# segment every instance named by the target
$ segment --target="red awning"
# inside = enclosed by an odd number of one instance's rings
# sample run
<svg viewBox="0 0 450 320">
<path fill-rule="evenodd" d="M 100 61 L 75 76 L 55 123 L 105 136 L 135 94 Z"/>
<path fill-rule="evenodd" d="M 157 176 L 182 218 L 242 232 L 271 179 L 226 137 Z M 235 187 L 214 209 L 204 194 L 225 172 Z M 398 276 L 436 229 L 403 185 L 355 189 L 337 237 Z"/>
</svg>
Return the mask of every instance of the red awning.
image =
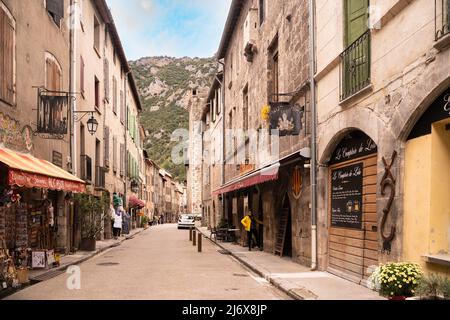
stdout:
<svg viewBox="0 0 450 320">
<path fill-rule="evenodd" d="M 40 159 L 38 159 L 28 154 L 23 154 L 9 150 L 10 149 L 0 148 L 0 162 L 4 164 L 8 167 L 8 185 L 29 188 L 39 188 L 62 191 L 80 193 L 85 192 L 85 182 L 47 161 Z"/>
<path fill-rule="evenodd" d="M 277 180 L 278 178 L 278 172 L 280 165 L 278 162 L 278 164 L 265 168 L 249 174 L 236 180 L 231 182 L 217 190 L 213 191 L 213 195 L 220 195 L 250 187 L 256 185 L 261 184 L 265 182 Z"/>
</svg>

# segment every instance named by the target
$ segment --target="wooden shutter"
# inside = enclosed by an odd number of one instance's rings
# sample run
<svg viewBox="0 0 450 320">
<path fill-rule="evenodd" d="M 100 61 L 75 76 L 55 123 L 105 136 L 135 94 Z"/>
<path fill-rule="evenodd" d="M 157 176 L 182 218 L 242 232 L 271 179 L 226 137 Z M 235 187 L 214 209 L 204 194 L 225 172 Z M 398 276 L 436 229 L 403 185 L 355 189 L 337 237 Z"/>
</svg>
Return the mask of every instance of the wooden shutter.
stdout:
<svg viewBox="0 0 450 320">
<path fill-rule="evenodd" d="M 110 99 L 110 92 L 109 73 L 109 62 L 106 58 L 104 61 L 104 90 L 105 98 L 108 102 Z"/>
<path fill-rule="evenodd" d="M 85 92 L 85 65 L 83 57 L 81 55 L 80 60 L 80 91 L 84 96 Z"/>
<path fill-rule="evenodd" d="M 113 78 L 113 111 L 116 115 L 117 113 L 117 80 L 114 76 Z"/>
<path fill-rule="evenodd" d="M 110 166 L 110 161 L 109 163 L 110 156 L 109 158 L 110 148 L 110 137 L 109 139 L 110 134 L 109 127 L 107 126 L 105 126 L 104 133 L 104 164 L 105 168 L 109 168 Z"/>
<path fill-rule="evenodd" d="M 120 119 L 123 125 L 125 120 L 124 114 L 125 110 L 124 109 L 124 95 L 122 89 L 120 92 Z"/>
<path fill-rule="evenodd" d="M 117 171 L 117 137 L 115 136 L 113 136 L 113 172 L 116 173 Z"/>
<path fill-rule="evenodd" d="M 51 91 L 61 91 L 61 81 L 62 75 L 59 67 L 57 63 L 53 60 L 47 57 L 46 62 L 46 88 Z"/>
<path fill-rule="evenodd" d="M 0 9 L 0 77 L 1 75 L 0 99 L 11 105 L 14 103 L 14 29 L 13 22 L 6 13 L 3 9 Z"/>
<path fill-rule="evenodd" d="M 361 36 L 368 30 L 368 0 L 346 0 L 346 46 L 349 46 L 351 44 Z"/>
</svg>

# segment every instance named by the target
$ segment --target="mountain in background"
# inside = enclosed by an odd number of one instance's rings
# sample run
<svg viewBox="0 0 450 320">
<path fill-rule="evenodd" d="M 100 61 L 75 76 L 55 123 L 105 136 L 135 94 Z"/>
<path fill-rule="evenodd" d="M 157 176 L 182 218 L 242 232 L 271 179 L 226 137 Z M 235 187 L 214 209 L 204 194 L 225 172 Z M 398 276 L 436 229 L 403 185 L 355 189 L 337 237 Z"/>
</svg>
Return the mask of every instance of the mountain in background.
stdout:
<svg viewBox="0 0 450 320">
<path fill-rule="evenodd" d="M 179 142 L 171 142 L 171 135 L 178 128 L 189 129 L 188 104 L 192 89 L 207 90 L 218 70 L 218 65 L 215 58 L 197 58 L 149 57 L 130 62 L 141 97 L 143 109 L 141 117 L 141 123 L 150 136 L 144 147 L 148 152 L 150 158 L 173 175 L 176 180 L 186 181 L 186 173 L 184 165 L 175 165 L 171 159 L 172 148 Z"/>
</svg>

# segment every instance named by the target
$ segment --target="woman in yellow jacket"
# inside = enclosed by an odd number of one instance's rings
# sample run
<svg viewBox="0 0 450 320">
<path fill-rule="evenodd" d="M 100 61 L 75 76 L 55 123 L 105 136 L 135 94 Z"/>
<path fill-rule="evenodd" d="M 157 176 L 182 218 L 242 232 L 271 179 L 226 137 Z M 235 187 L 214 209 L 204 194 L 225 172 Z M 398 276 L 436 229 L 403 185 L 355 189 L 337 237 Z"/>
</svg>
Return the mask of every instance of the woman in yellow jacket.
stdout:
<svg viewBox="0 0 450 320">
<path fill-rule="evenodd" d="M 253 246 L 253 235 L 255 236 L 256 240 L 256 244 L 260 249 L 259 239 L 257 229 L 257 225 L 259 224 L 263 225 L 263 223 L 255 217 L 253 215 L 251 211 L 249 211 L 247 215 L 241 220 L 241 223 L 244 227 L 247 232 L 247 234 L 248 246 L 250 252 Z"/>
</svg>

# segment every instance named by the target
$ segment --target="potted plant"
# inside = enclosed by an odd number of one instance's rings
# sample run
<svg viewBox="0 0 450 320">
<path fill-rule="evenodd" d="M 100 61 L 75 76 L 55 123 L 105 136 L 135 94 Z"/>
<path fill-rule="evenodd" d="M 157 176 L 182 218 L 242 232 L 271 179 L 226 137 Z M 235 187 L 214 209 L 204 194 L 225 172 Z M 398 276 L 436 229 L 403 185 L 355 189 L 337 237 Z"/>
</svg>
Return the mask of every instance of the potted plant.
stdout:
<svg viewBox="0 0 450 320">
<path fill-rule="evenodd" d="M 371 277 L 372 283 L 377 290 L 379 290 L 380 294 L 387 297 L 391 300 L 406 300 L 406 298 L 414 296 L 418 286 L 423 274 L 419 265 L 411 263 L 388 263 L 377 268 Z"/>
<path fill-rule="evenodd" d="M 148 216 L 144 215 L 141 220 L 143 228 L 146 229 L 150 228 L 149 227 L 149 220 Z"/>
<path fill-rule="evenodd" d="M 422 278 L 417 289 L 417 294 L 421 300 L 445 300 L 450 298 L 450 280 L 440 275 L 433 273 Z"/>
<path fill-rule="evenodd" d="M 81 238 L 80 249 L 86 251 L 96 251 L 96 240 L 97 238 L 103 230 L 102 221 L 105 219 L 107 210 L 109 206 L 109 200 L 104 195 L 100 198 L 84 194 L 78 194 L 76 198 L 80 214 L 79 216 L 81 228 Z"/>
</svg>

